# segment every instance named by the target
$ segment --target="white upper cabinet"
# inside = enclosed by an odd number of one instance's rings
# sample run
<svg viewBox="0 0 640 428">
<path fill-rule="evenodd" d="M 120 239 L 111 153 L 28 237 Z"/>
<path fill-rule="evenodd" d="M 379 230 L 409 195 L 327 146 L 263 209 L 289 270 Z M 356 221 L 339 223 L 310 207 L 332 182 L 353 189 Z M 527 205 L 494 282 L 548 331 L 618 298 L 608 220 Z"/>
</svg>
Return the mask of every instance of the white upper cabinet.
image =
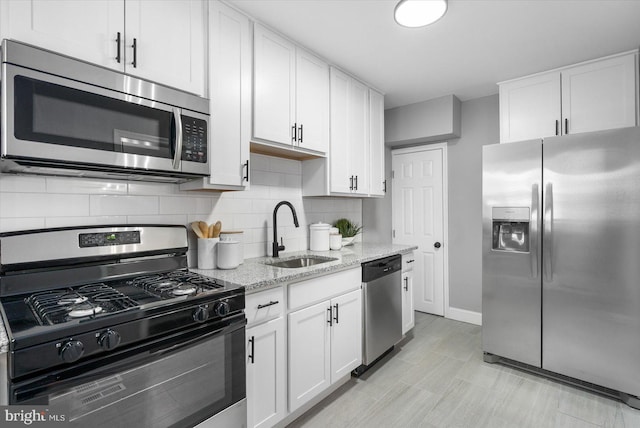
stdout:
<svg viewBox="0 0 640 428">
<path fill-rule="evenodd" d="M 205 44 L 206 2 L 199 0 L 96 0 L 82 2 L 71 0 L 36 0 L 32 1 L 4 1 L 0 3 L 0 13 L 4 16 L 2 37 L 17 40 L 140 77 L 201 95 L 205 95 L 205 73 L 206 55 Z"/>
<path fill-rule="evenodd" d="M 292 128 L 295 121 L 294 117 L 295 89 L 295 46 L 287 40 L 269 31 L 261 25 L 255 24 L 254 30 L 254 101 L 253 134 L 254 138 L 285 144 L 291 144 L 293 139 Z"/>
<path fill-rule="evenodd" d="M 355 195 L 367 195 L 369 191 L 369 100 L 369 90 L 367 86 L 337 69 L 331 67 L 331 128 L 330 151 L 330 192 L 335 193 L 343 193 Z"/>
<path fill-rule="evenodd" d="M 126 62 L 125 71 L 130 74 L 201 95 L 205 95 L 205 84 L 206 58 L 205 41 L 207 13 L 206 2 L 198 0 L 125 0 L 125 58 Z"/>
<path fill-rule="evenodd" d="M 636 126 L 636 64 L 637 60 L 635 53 L 627 55 L 589 63 L 561 71 L 562 83 L 562 100 L 563 134 L 567 134 L 626 127 Z"/>
<path fill-rule="evenodd" d="M 328 159 L 316 159 L 304 160 L 302 164 L 303 180 L 303 196 L 353 196 L 358 197 L 383 196 L 385 192 L 384 169 L 384 96 L 351 76 L 331 66 L 330 71 L 330 138 Z"/>
<path fill-rule="evenodd" d="M 500 116 L 500 139 L 502 143 L 554 136 L 559 131 L 561 111 L 560 94 L 560 79 L 558 73 L 553 72 L 515 81 L 500 85 L 499 94 Z"/>
<path fill-rule="evenodd" d="M 384 96 L 376 91 L 369 89 L 369 128 L 370 150 L 370 195 L 375 196 L 384 196 L 386 189 L 385 171 L 384 126 Z"/>
<path fill-rule="evenodd" d="M 102 0 L 83 2 L 72 0 L 36 0 L 32 1 L 0 1 L 0 14 L 3 18 L 2 23 L 2 38 L 8 38 L 34 45 L 49 50 L 84 60 L 106 67 L 121 70 L 124 65 L 123 43 L 124 39 L 124 1 Z M 118 34 L 120 34 L 120 60 L 118 63 Z"/>
<path fill-rule="evenodd" d="M 500 139 L 502 143 L 553 136 L 633 126 L 637 124 L 637 107 L 636 103 L 637 83 L 637 52 L 630 52 L 545 73 L 501 83 L 499 88 L 500 108 Z"/>
<path fill-rule="evenodd" d="M 297 48 L 296 63 L 296 119 L 298 147 L 325 153 L 328 149 L 329 143 L 329 67 L 325 62 L 305 50 Z"/>
<path fill-rule="evenodd" d="M 327 151 L 329 130 L 328 112 L 329 94 L 329 80 L 328 65 L 318 58 L 257 23 L 254 27 L 254 87 L 253 136 L 258 142 L 279 144 L 287 148 L 306 151 L 322 155 Z"/>
<path fill-rule="evenodd" d="M 250 155 L 252 84 L 252 44 L 251 33 L 252 23 L 247 16 L 217 0 L 209 2 L 209 87 L 210 111 L 213 123 L 209 130 L 210 142 L 210 176 L 180 184 L 180 190 L 248 190 L 250 186 L 249 161 Z"/>
</svg>

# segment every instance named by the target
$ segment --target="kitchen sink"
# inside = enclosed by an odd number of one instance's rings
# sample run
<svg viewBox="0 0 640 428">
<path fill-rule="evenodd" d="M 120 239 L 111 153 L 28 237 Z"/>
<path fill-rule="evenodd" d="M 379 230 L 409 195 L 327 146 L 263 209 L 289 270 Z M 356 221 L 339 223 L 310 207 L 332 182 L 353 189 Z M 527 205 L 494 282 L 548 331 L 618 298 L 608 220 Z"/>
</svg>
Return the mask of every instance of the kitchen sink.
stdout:
<svg viewBox="0 0 640 428">
<path fill-rule="evenodd" d="M 336 258 L 325 257 L 315 256 L 298 256 L 300 257 L 291 258 L 278 261 L 274 262 L 265 262 L 266 265 L 282 268 L 301 268 L 329 262 L 339 260 Z"/>
</svg>

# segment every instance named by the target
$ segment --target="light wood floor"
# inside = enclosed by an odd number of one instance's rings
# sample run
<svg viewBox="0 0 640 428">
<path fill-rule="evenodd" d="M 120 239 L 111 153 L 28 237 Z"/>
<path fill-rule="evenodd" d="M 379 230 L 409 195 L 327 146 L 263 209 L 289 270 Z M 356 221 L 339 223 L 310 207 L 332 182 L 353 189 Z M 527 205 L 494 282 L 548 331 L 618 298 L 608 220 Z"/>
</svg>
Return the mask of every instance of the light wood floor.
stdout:
<svg viewBox="0 0 640 428">
<path fill-rule="evenodd" d="M 437 428 L 445 427 L 468 428 L 483 427 L 500 428 L 543 427 L 582 428 L 606 427 L 615 428 L 640 428 L 640 412 L 614 400 L 504 366 L 483 363 L 481 347 L 481 327 L 416 312 L 416 325 L 411 336 L 406 338 L 394 351 L 358 379 L 354 378 L 289 426 L 310 428 L 343 427 L 414 427 Z"/>
</svg>

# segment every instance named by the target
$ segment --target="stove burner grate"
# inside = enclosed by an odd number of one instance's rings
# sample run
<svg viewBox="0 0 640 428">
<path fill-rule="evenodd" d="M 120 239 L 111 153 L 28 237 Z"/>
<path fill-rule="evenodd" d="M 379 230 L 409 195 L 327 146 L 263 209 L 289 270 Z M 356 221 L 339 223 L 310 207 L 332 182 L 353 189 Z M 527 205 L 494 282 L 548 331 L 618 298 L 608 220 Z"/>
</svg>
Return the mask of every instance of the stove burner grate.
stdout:
<svg viewBox="0 0 640 428">
<path fill-rule="evenodd" d="M 24 300 L 42 325 L 53 325 L 63 323 L 73 319 L 92 317 L 102 313 L 114 313 L 139 306 L 136 302 L 113 288 L 103 283 L 82 286 L 75 289 L 54 290 L 31 295 Z"/>
<path fill-rule="evenodd" d="M 215 280 L 198 274 L 187 271 L 174 271 L 161 274 L 143 276 L 135 278 L 129 281 L 130 284 L 145 290 L 152 294 L 162 298 L 167 298 L 194 295 L 206 291 L 208 291 L 223 287 L 223 285 L 218 284 Z"/>
</svg>

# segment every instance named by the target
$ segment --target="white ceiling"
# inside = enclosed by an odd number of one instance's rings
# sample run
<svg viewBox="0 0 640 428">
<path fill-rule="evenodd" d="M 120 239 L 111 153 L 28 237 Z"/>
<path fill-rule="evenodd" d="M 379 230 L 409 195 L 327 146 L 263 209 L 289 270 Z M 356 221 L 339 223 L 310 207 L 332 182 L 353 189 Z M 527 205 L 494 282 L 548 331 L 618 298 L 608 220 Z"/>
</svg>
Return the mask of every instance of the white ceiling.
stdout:
<svg viewBox="0 0 640 428">
<path fill-rule="evenodd" d="M 399 27 L 393 19 L 393 11 L 397 0 L 230 0 L 231 4 L 384 92 L 386 108 L 409 104 L 455 93 L 462 101 L 497 93 L 497 82 L 636 48 L 640 45 L 640 0 L 450 0 L 447 14 L 433 25 L 416 29 Z"/>
</svg>

